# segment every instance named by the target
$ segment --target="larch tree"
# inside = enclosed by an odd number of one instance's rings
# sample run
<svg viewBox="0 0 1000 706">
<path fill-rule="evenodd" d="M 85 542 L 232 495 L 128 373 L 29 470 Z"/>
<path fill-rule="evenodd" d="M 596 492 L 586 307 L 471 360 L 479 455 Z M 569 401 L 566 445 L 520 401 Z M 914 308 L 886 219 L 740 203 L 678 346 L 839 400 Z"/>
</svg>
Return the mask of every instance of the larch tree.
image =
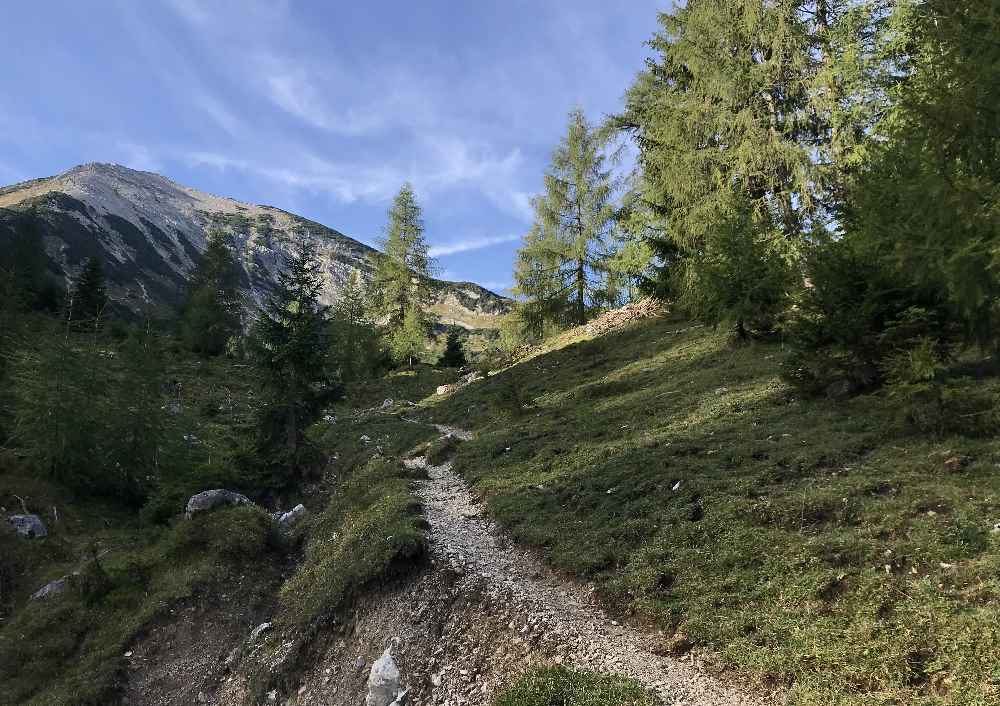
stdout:
<svg viewBox="0 0 1000 706">
<path fill-rule="evenodd" d="M 357 271 L 353 271 L 341 291 L 339 299 L 333 307 L 331 313 L 331 338 L 332 356 L 342 381 L 347 382 L 363 378 L 373 373 L 386 363 L 383 348 L 371 310 L 370 292 Z"/>
<path fill-rule="evenodd" d="M 606 152 L 608 144 L 603 132 L 591 126 L 580 109 L 570 113 L 566 135 L 554 152 L 545 179 L 545 191 L 534 199 L 535 221 L 519 252 L 515 273 L 515 293 L 527 298 L 522 316 L 536 329 L 545 323 L 583 324 L 595 304 L 601 304 L 599 293 L 603 287 L 607 254 L 607 242 L 613 226 L 617 182 L 610 167 L 613 157 Z"/>
<path fill-rule="evenodd" d="M 426 323 L 420 311 L 414 304 L 407 308 L 402 325 L 391 333 L 389 339 L 389 344 L 393 354 L 397 361 L 412 366 L 415 359 L 422 354 L 426 346 L 428 332 Z"/>
<path fill-rule="evenodd" d="M 427 281 L 431 274 L 432 264 L 425 236 L 422 212 L 411 185 L 407 183 L 402 186 L 388 213 L 388 222 L 384 234 L 379 244 L 383 253 L 378 259 L 372 288 L 376 298 L 378 312 L 387 322 L 390 331 L 400 329 L 408 312 L 412 308 L 419 309 L 425 302 L 428 295 Z"/>
<path fill-rule="evenodd" d="M 903 69 L 903 77 L 890 93 L 892 104 L 874 130 L 879 137 L 852 189 L 853 205 L 847 222 L 852 234 L 913 286 L 942 293 L 969 340 L 995 352 L 1000 351 L 1000 105 L 1000 0 L 922 0 L 900 4 L 892 22 L 899 30 L 898 58 L 892 64 Z"/>
</svg>

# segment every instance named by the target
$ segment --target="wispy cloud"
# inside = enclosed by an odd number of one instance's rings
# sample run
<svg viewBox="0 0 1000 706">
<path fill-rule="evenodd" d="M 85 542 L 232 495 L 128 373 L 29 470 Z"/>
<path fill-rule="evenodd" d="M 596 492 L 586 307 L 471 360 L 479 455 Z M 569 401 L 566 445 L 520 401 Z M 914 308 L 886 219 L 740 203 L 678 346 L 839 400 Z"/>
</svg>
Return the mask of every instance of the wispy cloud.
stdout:
<svg viewBox="0 0 1000 706">
<path fill-rule="evenodd" d="M 128 141 L 118 143 L 117 150 L 121 156 L 117 160 L 134 169 L 145 171 L 158 172 L 163 170 L 163 163 L 148 146 L 138 144 Z"/>
<path fill-rule="evenodd" d="M 281 109 L 311 126 L 346 136 L 359 136 L 376 132 L 385 126 L 387 112 L 375 106 L 363 108 L 351 108 L 339 111 L 332 108 L 317 85 L 304 71 L 297 69 L 287 69 L 265 75 L 263 79 L 267 98 Z"/>
<path fill-rule="evenodd" d="M 432 246 L 430 250 L 430 255 L 434 257 L 439 257 L 489 248 L 501 244 L 508 243 L 520 240 L 521 236 L 517 235 L 505 235 L 503 236 L 496 236 L 474 237 L 448 243 Z"/>
</svg>

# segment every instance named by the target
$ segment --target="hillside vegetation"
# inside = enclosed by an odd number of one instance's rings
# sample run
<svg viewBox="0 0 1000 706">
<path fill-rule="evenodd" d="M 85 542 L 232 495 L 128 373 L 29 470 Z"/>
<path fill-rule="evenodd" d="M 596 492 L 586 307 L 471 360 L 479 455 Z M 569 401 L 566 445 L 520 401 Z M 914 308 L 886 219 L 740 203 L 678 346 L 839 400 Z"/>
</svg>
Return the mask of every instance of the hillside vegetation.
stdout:
<svg viewBox="0 0 1000 706">
<path fill-rule="evenodd" d="M 520 541 L 537 547 L 552 565 L 597 585 L 609 609 L 667 630 L 663 649 L 683 653 L 692 647 L 709 647 L 721 663 L 763 686 L 788 691 L 791 704 L 990 704 L 1000 698 L 1000 532 L 1000 447 L 993 436 L 935 436 L 913 430 L 899 397 L 883 393 L 841 401 L 803 397 L 780 378 L 781 364 L 788 354 L 779 342 L 734 347 L 730 335 L 668 316 L 591 340 L 583 328 L 561 338 L 563 345 L 464 388 L 444 400 L 429 400 L 436 421 L 470 426 L 478 435 L 458 448 L 455 464 L 501 523 Z M 958 375 L 948 383 L 957 387 L 974 384 L 993 396 L 1000 392 L 997 379 L 967 380 Z"/>
</svg>

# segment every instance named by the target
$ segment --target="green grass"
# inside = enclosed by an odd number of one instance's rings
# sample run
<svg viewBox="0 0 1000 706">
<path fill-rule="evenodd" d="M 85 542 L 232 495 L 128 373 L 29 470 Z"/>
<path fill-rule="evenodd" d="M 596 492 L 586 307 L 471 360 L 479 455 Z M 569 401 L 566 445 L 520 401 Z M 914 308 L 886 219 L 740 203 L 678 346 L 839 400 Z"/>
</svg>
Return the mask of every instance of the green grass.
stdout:
<svg viewBox="0 0 1000 706">
<path fill-rule="evenodd" d="M 512 686 L 494 700 L 494 706 L 654 706 L 660 703 L 653 695 L 645 691 L 637 683 L 624 678 L 571 671 L 564 668 L 550 668 L 533 672 L 521 678 Z"/>
<path fill-rule="evenodd" d="M 374 458 L 352 473 L 335 494 L 312 528 L 304 559 L 292 578 L 281 588 L 279 621 L 293 630 L 299 639 L 306 640 L 350 599 L 376 579 L 384 580 L 406 572 L 424 554 L 425 546 L 420 507 L 409 492 L 410 481 L 396 460 Z"/>
<path fill-rule="evenodd" d="M 541 548 L 550 564 L 596 583 L 611 610 L 649 620 L 716 652 L 721 661 L 761 684 L 786 690 L 794 704 L 995 704 L 1000 698 L 1000 535 L 991 531 L 1000 518 L 1000 446 L 995 438 L 929 437 L 905 427 L 901 401 L 882 393 L 840 402 L 801 398 L 778 376 L 784 352 L 777 343 L 734 347 L 726 335 L 667 318 L 591 341 L 572 336 L 554 348 L 435 404 L 435 420 L 477 430 L 477 439 L 459 446 L 455 465 L 486 499 L 493 514 L 522 542 Z M 982 392 L 1000 395 L 1000 380 L 977 381 Z"/>
</svg>

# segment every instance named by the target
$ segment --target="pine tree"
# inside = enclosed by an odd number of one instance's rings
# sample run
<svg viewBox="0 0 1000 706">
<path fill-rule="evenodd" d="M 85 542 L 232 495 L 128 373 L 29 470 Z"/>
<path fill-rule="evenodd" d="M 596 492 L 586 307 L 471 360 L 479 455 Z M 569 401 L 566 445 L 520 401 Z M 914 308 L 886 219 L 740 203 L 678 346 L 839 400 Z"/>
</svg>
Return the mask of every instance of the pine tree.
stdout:
<svg viewBox="0 0 1000 706">
<path fill-rule="evenodd" d="M 389 212 L 385 235 L 380 242 L 382 254 L 377 260 L 373 288 L 377 298 L 377 310 L 386 321 L 390 331 L 396 330 L 402 326 L 408 310 L 422 305 L 427 297 L 427 281 L 431 273 L 431 262 L 428 245 L 425 239 L 422 212 L 411 185 L 407 183 L 400 189 Z"/>
<path fill-rule="evenodd" d="M 581 110 L 574 110 L 569 117 L 567 133 L 553 154 L 550 167 L 545 176 L 545 191 L 534 200 L 536 220 L 519 253 L 515 275 L 516 293 L 528 298 L 526 316 L 536 328 L 544 321 L 578 324 L 584 323 L 592 306 L 599 303 L 596 294 L 602 286 L 605 268 L 607 240 L 615 213 L 614 197 L 617 185 L 610 171 L 605 138 L 589 124 Z"/>
<path fill-rule="evenodd" d="M 458 331 L 452 330 L 448 332 L 445 348 L 438 363 L 439 367 L 452 368 L 458 368 L 463 366 L 467 363 L 465 352 Z"/>
<path fill-rule="evenodd" d="M 209 356 L 216 356 L 225 351 L 229 341 L 242 331 L 242 305 L 239 289 L 240 269 L 232 250 L 231 237 L 223 231 L 214 231 L 209 234 L 207 247 L 193 273 L 189 285 L 187 299 L 182 310 L 181 334 L 191 351 Z"/>
<path fill-rule="evenodd" d="M 163 390 L 166 374 L 163 345 L 148 325 L 133 331 L 123 343 L 117 357 L 119 372 L 114 383 L 107 392 L 109 403 L 106 415 L 107 435 L 110 440 L 104 462 L 106 469 L 105 478 L 112 481 L 111 486 L 120 498 L 135 504 L 142 500 L 146 490 L 146 478 L 159 476 L 160 470 L 160 449 L 165 439 L 166 425 L 166 414 L 163 404 Z"/>
<path fill-rule="evenodd" d="M 320 302 L 322 286 L 315 245 L 307 241 L 288 261 L 284 270 L 279 274 L 277 285 L 255 323 L 251 339 L 253 358 L 260 371 L 263 396 L 259 419 L 259 441 L 263 455 L 280 467 L 291 468 L 305 460 L 303 453 L 307 450 L 305 431 L 318 417 L 325 406 L 339 396 L 341 388 L 330 366 L 330 337 L 329 308 Z"/>
<path fill-rule="evenodd" d="M 91 257 L 86 261 L 71 290 L 68 317 L 78 328 L 99 329 L 108 304 L 108 297 L 103 266 L 97 258 Z"/>
</svg>

